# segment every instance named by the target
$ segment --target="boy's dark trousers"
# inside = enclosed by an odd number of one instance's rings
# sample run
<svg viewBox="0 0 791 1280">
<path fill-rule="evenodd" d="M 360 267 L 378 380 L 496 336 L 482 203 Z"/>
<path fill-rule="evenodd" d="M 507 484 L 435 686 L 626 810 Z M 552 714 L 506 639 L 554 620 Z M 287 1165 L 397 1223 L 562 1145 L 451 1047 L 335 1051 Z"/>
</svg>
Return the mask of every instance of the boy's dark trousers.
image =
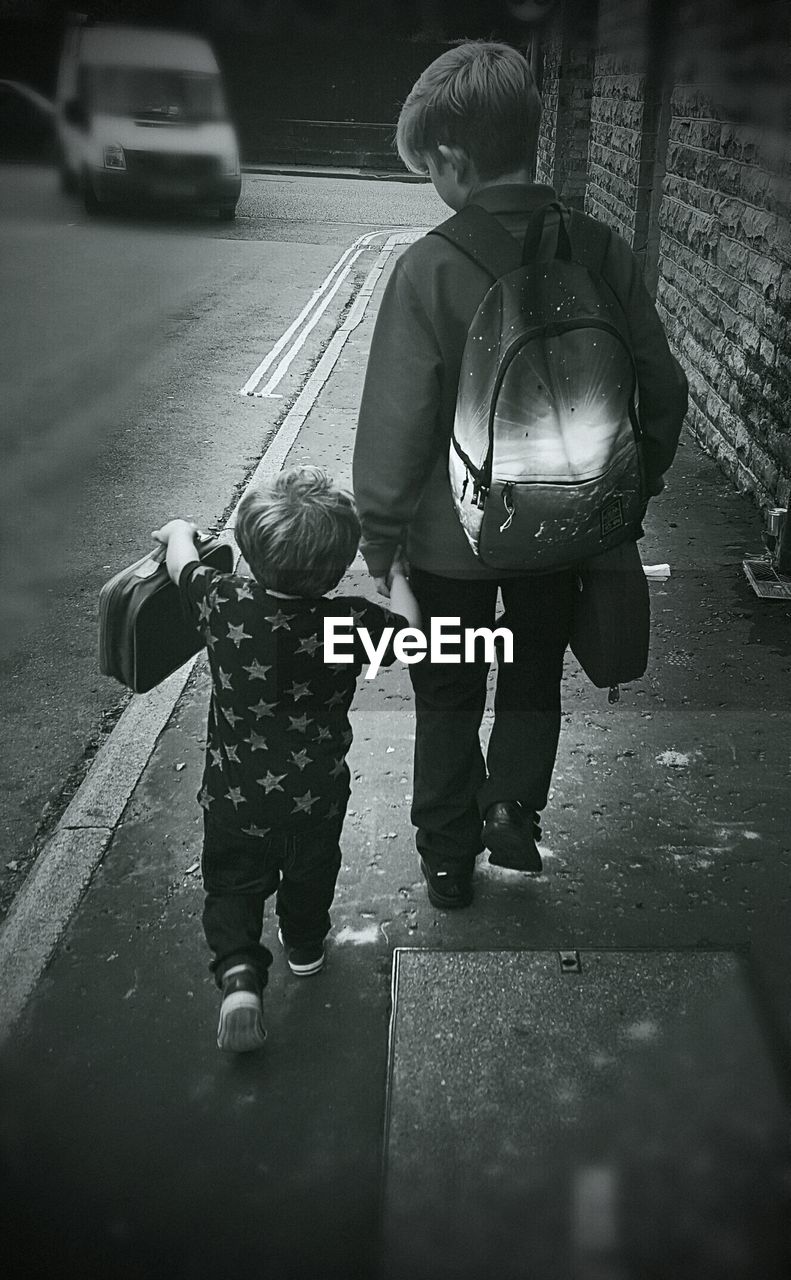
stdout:
<svg viewBox="0 0 791 1280">
<path fill-rule="evenodd" d="M 502 579 L 500 586 L 505 612 L 495 623 L 498 581 L 446 578 L 412 567 L 409 580 L 420 605 L 423 631 L 428 635 L 432 616 L 459 617 L 461 628 L 505 626 L 513 632 L 513 664 L 502 663 L 500 642 L 493 723 L 485 764 L 478 736 L 486 700 L 488 667 L 483 658 L 482 640 L 476 643 L 476 663 L 430 663 L 427 658 L 410 666 L 416 709 L 413 798 L 411 813 L 418 851 L 433 870 L 462 866 L 470 870 L 481 847 L 482 818 L 489 806 L 498 801 L 519 801 L 528 810 L 542 811 L 546 803 L 558 746 L 561 714 L 560 690 L 564 654 L 569 640 L 574 584 L 572 571 Z"/>
<path fill-rule="evenodd" d="M 343 814 L 297 835 L 273 831 L 262 838 L 222 827 L 204 812 L 203 881 L 206 894 L 203 912 L 204 933 L 213 957 L 210 968 L 219 987 L 226 969 L 241 962 L 254 964 L 264 986 L 273 954 L 260 942 L 266 898 L 276 893 L 275 908 L 285 944 L 298 948 L 320 944 L 330 930 L 330 909 L 341 862 L 340 838 Z"/>
</svg>

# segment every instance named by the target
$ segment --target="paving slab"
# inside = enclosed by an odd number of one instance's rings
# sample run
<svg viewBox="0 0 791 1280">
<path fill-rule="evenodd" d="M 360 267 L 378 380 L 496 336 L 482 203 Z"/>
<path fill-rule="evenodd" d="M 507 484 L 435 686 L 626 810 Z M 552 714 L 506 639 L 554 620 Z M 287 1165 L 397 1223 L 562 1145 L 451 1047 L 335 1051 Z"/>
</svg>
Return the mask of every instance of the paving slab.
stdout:
<svg viewBox="0 0 791 1280">
<path fill-rule="evenodd" d="M 568 1276 L 766 1278 L 787 1275 L 789 1154 L 786 1145 L 786 1097 L 740 961 L 733 953 L 696 951 L 447 951 L 411 949 L 395 951 L 384 1169 L 382 1255 L 384 1280 L 478 1280 L 494 1266 L 502 1280 L 568 1280 Z"/>
</svg>

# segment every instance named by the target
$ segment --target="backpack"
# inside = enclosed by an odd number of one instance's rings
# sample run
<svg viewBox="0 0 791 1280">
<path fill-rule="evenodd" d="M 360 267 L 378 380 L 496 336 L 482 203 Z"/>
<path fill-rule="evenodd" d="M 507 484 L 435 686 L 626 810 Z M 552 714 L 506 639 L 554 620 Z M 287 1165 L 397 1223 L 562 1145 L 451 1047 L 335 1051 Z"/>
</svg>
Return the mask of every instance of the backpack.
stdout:
<svg viewBox="0 0 791 1280">
<path fill-rule="evenodd" d="M 513 571 L 548 572 L 572 565 L 638 536 L 646 504 L 636 400 L 637 379 L 626 319 L 620 304 L 601 274 L 610 234 L 609 228 L 551 201 L 531 217 L 520 258 L 517 241 L 493 215 L 474 203 L 435 229 L 494 278 L 471 323 L 464 348 L 449 457 L 450 484 L 457 514 L 474 553 L 489 567 Z"/>
</svg>

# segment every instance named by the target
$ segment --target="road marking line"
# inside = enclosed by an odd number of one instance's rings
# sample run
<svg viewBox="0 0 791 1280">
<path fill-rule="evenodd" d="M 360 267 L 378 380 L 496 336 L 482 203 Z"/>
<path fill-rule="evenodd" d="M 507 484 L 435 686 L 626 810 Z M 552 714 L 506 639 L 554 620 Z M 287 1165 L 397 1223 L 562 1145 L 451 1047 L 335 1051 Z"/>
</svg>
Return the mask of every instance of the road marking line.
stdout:
<svg viewBox="0 0 791 1280">
<path fill-rule="evenodd" d="M 133 697 L 95 757 L 84 780 L 39 854 L 0 929 L 0 1043 L 6 1039 L 50 960 L 109 845 L 115 831 L 181 695 L 199 654 L 150 692 Z M 362 320 L 375 287 L 393 250 L 425 233 L 421 230 L 390 234 L 344 322 L 335 333 L 316 368 L 281 425 L 246 486 L 245 492 L 262 478 L 280 471 L 301 427 L 329 377 L 348 338 Z M 238 503 L 225 528 L 232 534 Z"/>
<path fill-rule="evenodd" d="M 375 287 L 393 250 L 398 246 L 416 238 L 419 232 L 405 238 L 404 233 L 397 233 L 390 236 L 362 285 L 358 295 L 344 322 L 335 332 L 316 367 L 280 426 L 277 433 L 250 479 L 245 491 L 264 479 L 271 477 L 279 472 L 303 425 L 332 371 L 349 336 L 362 320 Z M 225 529 L 232 530 L 235 524 L 237 504 Z"/>
<path fill-rule="evenodd" d="M 297 317 L 281 336 L 267 355 L 259 364 L 251 376 L 240 390 L 239 394 L 243 396 L 252 396 L 264 375 L 324 293 L 330 286 L 335 275 L 341 270 L 352 254 L 359 250 L 359 246 L 367 246 L 380 232 L 372 232 L 358 238 L 344 252 L 320 285 L 314 292 Z"/>
<path fill-rule="evenodd" d="M 310 318 L 281 361 L 263 388 L 252 393 L 255 398 L 267 398 L 272 396 L 273 390 L 280 382 L 311 332 L 347 278 L 354 264 L 365 250 L 359 249 L 352 256 L 339 275 L 335 283 L 314 311 Z"/>
</svg>

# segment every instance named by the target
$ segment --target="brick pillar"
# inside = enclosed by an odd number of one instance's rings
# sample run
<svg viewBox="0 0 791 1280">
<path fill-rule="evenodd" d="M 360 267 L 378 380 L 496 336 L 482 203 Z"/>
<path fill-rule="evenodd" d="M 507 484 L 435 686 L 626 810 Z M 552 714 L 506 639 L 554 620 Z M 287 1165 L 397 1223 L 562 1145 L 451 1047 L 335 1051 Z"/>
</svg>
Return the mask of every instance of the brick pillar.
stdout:
<svg viewBox="0 0 791 1280">
<path fill-rule="evenodd" d="M 657 283 L 659 243 L 658 219 L 669 121 L 669 88 L 664 84 L 665 68 L 656 54 L 656 7 L 648 0 L 601 0 L 599 42 L 594 71 L 586 212 L 608 223 L 625 239 L 643 262 L 648 286 L 654 291 Z"/>
<path fill-rule="evenodd" d="M 592 21 L 597 6 L 589 1 L 582 4 L 575 0 L 563 0 L 544 39 L 542 83 L 543 114 L 539 138 L 536 180 L 553 186 L 558 194 L 571 207 L 584 208 L 587 179 L 587 164 L 594 57 L 594 29 Z"/>
</svg>

